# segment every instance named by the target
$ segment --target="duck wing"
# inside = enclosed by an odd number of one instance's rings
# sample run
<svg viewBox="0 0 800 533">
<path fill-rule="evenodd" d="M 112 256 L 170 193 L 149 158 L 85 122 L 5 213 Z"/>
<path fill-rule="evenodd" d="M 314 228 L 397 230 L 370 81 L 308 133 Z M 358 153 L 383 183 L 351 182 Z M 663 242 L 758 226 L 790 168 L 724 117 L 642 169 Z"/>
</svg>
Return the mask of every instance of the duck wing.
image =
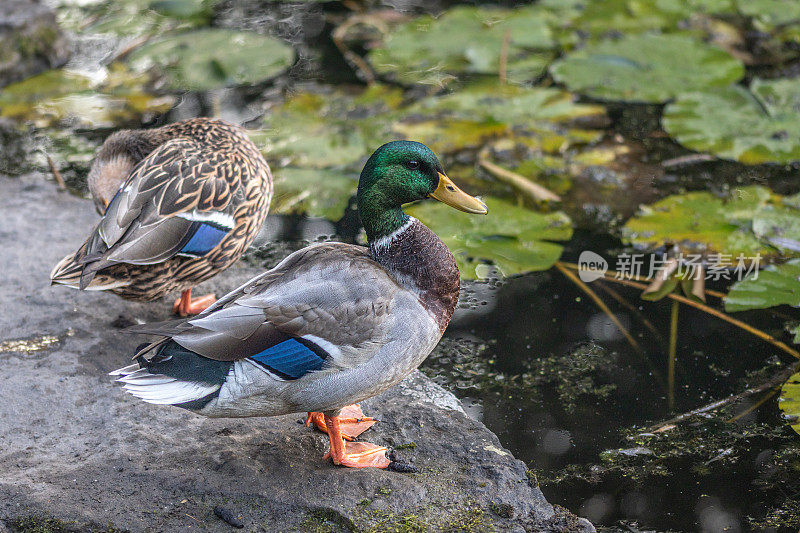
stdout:
<svg viewBox="0 0 800 533">
<path fill-rule="evenodd" d="M 170 404 L 198 410 L 220 395 L 235 403 L 235 396 L 251 394 L 253 388 L 272 387 L 279 382 L 289 382 L 317 372 L 322 376 L 355 367 L 369 360 L 387 343 L 392 321 L 390 314 L 400 292 L 404 291 L 382 267 L 372 260 L 364 248 L 338 243 L 327 243 L 309 247 L 294 253 L 273 269 L 251 280 L 227 295 L 197 317 L 131 327 L 129 331 L 160 335 L 164 339 L 144 346 L 136 355 L 137 363 L 112 372 L 130 393 L 150 403 Z"/>
<path fill-rule="evenodd" d="M 280 355 L 286 350 L 299 352 L 294 356 L 284 354 L 288 366 L 309 357 L 309 351 L 325 362 L 315 367 L 351 368 L 369 359 L 386 341 L 388 317 L 397 293 L 403 290 L 391 276 L 371 258 L 365 248 L 339 243 L 326 243 L 308 247 L 291 255 L 273 269 L 252 279 L 227 295 L 196 317 L 150 325 L 134 326 L 131 331 L 160 335 L 205 358 L 220 361 L 234 361 L 259 356 L 266 361 L 273 354 Z"/>
<path fill-rule="evenodd" d="M 233 201 L 240 189 L 238 179 L 230 179 L 235 173 L 230 162 L 205 150 L 195 141 L 189 138 L 176 138 L 162 144 L 134 167 L 129 177 L 109 204 L 107 211 L 88 239 L 71 260 L 60 265 L 52 276 L 54 280 L 68 271 L 80 270 L 80 288 L 86 288 L 99 270 L 116 263 L 124 263 L 141 265 L 160 263 L 178 255 L 201 256 L 213 249 L 234 227 Z"/>
</svg>

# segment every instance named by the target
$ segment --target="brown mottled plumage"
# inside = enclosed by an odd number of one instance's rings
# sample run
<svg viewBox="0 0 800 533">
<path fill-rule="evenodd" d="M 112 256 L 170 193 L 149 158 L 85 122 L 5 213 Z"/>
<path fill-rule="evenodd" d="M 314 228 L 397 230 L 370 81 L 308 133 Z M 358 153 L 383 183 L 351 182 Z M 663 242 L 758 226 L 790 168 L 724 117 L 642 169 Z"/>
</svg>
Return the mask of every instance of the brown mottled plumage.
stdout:
<svg viewBox="0 0 800 533">
<path fill-rule="evenodd" d="M 251 243 L 264 221 L 272 194 L 271 174 L 267 163 L 242 128 L 217 119 L 197 118 L 150 130 L 124 130 L 111 135 L 100 150 L 89 174 L 88 181 L 97 206 L 104 209 L 104 216 L 86 241 L 75 254 L 66 257 L 53 269 L 51 282 L 89 290 L 109 290 L 125 298 L 140 300 L 153 300 L 175 291 L 188 289 L 222 271 L 234 263 Z M 204 223 L 226 234 L 213 248 L 206 252 L 189 254 L 183 250 Z M 122 177 L 122 185 L 114 188 L 115 181 Z"/>
</svg>

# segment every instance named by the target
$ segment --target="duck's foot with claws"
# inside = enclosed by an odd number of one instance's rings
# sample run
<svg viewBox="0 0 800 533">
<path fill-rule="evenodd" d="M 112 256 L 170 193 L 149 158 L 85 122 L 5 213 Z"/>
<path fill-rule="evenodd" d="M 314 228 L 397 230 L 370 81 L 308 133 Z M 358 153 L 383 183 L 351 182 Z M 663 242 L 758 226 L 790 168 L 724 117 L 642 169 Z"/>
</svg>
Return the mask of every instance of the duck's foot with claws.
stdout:
<svg viewBox="0 0 800 533">
<path fill-rule="evenodd" d="M 173 313 L 174 313 L 182 317 L 199 314 L 211 305 L 216 302 L 216 296 L 213 294 L 208 294 L 192 300 L 191 293 L 191 289 L 182 291 L 181 297 L 176 300 L 173 306 Z"/>
<path fill-rule="evenodd" d="M 348 441 L 353 441 L 361 434 L 373 426 L 377 421 L 372 417 L 366 417 L 357 403 L 343 408 L 337 418 L 341 432 L 343 438 Z M 324 415 L 320 412 L 309 412 L 305 422 L 306 428 L 313 423 L 316 428 L 324 433 L 328 433 Z"/>
<path fill-rule="evenodd" d="M 377 468 L 387 468 L 392 462 L 385 456 L 388 448 L 365 442 L 349 442 L 344 439 L 339 417 L 324 415 L 323 421 L 330 440 L 330 450 L 322 459 L 331 459 L 337 465 L 358 468 L 372 467 Z"/>
</svg>

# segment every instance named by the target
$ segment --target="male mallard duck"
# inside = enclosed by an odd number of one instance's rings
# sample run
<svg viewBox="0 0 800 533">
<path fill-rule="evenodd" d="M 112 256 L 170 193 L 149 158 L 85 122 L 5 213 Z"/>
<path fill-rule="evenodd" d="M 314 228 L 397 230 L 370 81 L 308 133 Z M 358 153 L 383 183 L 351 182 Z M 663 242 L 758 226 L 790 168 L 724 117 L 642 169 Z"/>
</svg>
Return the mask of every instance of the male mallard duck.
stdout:
<svg viewBox="0 0 800 533">
<path fill-rule="evenodd" d="M 88 184 L 103 218 L 79 250 L 61 260 L 51 274 L 51 282 L 88 290 L 109 290 L 123 297 L 138 300 L 153 300 L 180 289 L 182 293 L 173 310 L 183 316 L 200 312 L 215 300 L 213 293 L 194 300 L 190 296 L 192 287 L 212 277 L 236 262 L 252 241 L 263 224 L 272 194 L 271 174 L 267 163 L 242 128 L 217 119 L 197 118 L 150 130 L 124 130 L 112 134 L 101 147 L 88 175 Z"/>
<path fill-rule="evenodd" d="M 437 157 L 424 144 L 397 140 L 380 147 L 367 162 L 361 174 L 357 194 L 358 208 L 369 242 L 369 248 L 340 243 L 321 243 L 296 251 L 272 269 L 256 277 L 224 297 L 195 318 L 135 327 L 135 331 L 160 335 L 165 338 L 141 348 L 135 356 L 137 363 L 112 372 L 130 393 L 150 403 L 175 405 L 209 417 L 273 416 L 305 411 L 330 438 L 330 457 L 337 466 L 387 468 L 386 448 L 363 442 L 344 442 L 346 432 L 354 437 L 372 424 L 353 404 L 380 393 L 402 380 L 423 361 L 439 341 L 455 309 L 460 289 L 460 274 L 451 252 L 431 230 L 402 211 L 401 205 L 431 196 L 464 212 L 486 214 L 484 203 L 461 191 L 447 178 Z"/>
</svg>

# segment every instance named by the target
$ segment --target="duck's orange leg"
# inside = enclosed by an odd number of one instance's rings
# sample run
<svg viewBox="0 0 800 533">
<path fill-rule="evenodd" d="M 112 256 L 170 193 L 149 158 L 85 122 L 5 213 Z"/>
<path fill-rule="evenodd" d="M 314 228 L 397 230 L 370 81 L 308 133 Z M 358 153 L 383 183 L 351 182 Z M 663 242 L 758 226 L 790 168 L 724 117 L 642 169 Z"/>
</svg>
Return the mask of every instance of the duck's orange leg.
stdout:
<svg viewBox="0 0 800 533">
<path fill-rule="evenodd" d="M 374 418 L 365 416 L 357 403 L 343 408 L 338 418 L 343 438 L 348 441 L 352 441 L 361 434 L 372 426 L 377 422 Z M 309 412 L 305 422 L 306 428 L 313 423 L 316 428 L 323 432 L 328 433 L 323 413 L 319 412 Z"/>
<path fill-rule="evenodd" d="M 324 415 L 324 421 L 330 441 L 330 450 L 322 459 L 332 459 L 334 464 L 348 467 L 359 468 L 373 467 L 378 468 L 386 468 L 392 463 L 386 456 L 387 448 L 364 442 L 348 442 L 344 440 L 341 430 L 339 417 Z"/>
<path fill-rule="evenodd" d="M 176 300 L 173 306 L 173 313 L 183 317 L 191 315 L 199 314 L 216 301 L 216 298 L 214 294 L 208 294 L 192 300 L 191 293 L 192 289 L 182 291 L 181 297 Z"/>
</svg>

